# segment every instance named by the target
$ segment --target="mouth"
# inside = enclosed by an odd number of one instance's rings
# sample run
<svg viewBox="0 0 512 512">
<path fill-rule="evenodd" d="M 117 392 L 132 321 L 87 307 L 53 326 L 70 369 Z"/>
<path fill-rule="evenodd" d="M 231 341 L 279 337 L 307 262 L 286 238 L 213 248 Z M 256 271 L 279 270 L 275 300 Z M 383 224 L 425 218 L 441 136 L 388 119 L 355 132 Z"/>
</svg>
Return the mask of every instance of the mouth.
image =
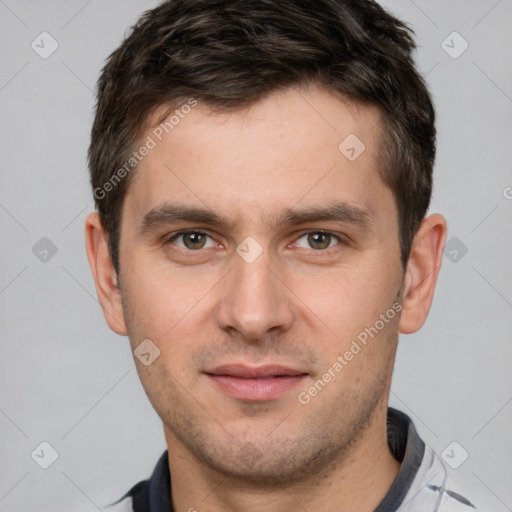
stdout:
<svg viewBox="0 0 512 512">
<path fill-rule="evenodd" d="M 243 365 L 232 364 L 220 366 L 212 370 L 205 372 L 210 381 L 220 390 L 230 396 L 237 399 L 247 401 L 267 401 L 274 400 L 293 388 L 297 386 L 307 377 L 308 373 L 288 367 L 279 365 L 271 365 L 256 367 L 251 367 Z"/>
</svg>

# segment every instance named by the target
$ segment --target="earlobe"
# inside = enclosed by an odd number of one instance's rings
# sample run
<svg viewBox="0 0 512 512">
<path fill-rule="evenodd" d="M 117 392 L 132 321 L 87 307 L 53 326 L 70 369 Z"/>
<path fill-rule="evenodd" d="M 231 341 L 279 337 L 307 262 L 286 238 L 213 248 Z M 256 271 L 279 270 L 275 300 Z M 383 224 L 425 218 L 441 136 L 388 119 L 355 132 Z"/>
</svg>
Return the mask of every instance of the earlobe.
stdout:
<svg viewBox="0 0 512 512">
<path fill-rule="evenodd" d="M 399 326 L 399 333 L 408 334 L 418 331 L 424 323 L 430 309 L 441 264 L 447 229 L 446 219 L 439 214 L 434 214 L 424 219 L 414 239 L 406 271 L 403 298 L 403 308 Z"/>
<path fill-rule="evenodd" d="M 126 335 L 127 333 L 122 306 L 120 291 L 118 285 L 118 277 L 112 262 L 108 247 L 107 238 L 98 213 L 94 212 L 89 215 L 86 220 L 85 225 L 87 255 L 95 283 L 97 294 L 106 320 L 110 328 L 119 335 Z"/>
</svg>

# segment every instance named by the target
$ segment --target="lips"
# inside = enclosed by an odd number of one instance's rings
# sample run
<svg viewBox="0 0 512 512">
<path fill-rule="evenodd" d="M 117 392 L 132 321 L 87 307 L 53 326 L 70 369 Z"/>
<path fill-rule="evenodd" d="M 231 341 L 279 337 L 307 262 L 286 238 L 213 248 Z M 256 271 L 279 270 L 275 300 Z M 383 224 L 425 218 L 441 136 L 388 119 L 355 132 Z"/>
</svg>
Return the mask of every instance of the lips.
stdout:
<svg viewBox="0 0 512 512">
<path fill-rule="evenodd" d="M 299 370 L 295 370 L 286 366 L 276 365 L 268 365 L 260 367 L 250 367 L 242 365 L 230 364 L 226 365 L 220 366 L 208 372 L 213 375 L 226 376 L 248 379 L 270 378 L 284 376 L 295 376 L 306 373 Z"/>
<path fill-rule="evenodd" d="M 281 365 L 269 365 L 257 367 L 251 367 L 243 365 L 233 364 L 219 366 L 206 372 L 204 372 L 217 389 L 234 398 L 246 401 L 268 401 L 276 399 L 300 383 L 308 374 L 300 370 Z"/>
</svg>

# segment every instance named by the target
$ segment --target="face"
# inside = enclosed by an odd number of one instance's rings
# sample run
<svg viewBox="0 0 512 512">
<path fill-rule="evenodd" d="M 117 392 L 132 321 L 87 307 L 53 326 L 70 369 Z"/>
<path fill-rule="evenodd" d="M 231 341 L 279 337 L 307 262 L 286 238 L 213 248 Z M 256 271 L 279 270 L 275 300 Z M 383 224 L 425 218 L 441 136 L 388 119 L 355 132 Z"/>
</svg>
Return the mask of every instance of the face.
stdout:
<svg viewBox="0 0 512 512">
<path fill-rule="evenodd" d="M 385 404 L 398 333 L 399 301 L 404 275 L 400 260 L 397 210 L 392 193 L 378 175 L 380 122 L 378 110 L 345 102 L 320 89 L 290 89 L 270 95 L 247 110 L 216 114 L 199 103 L 160 141 L 151 127 L 143 137 L 151 136 L 157 144 L 140 163 L 123 204 L 120 246 L 120 277 L 124 322 L 134 351 L 143 340 L 150 340 L 148 366 L 135 359 L 145 391 L 163 421 L 168 444 L 207 467 L 258 482 L 294 481 L 333 462 L 354 446 L 380 406 Z M 158 111 L 150 121 L 157 125 Z"/>
</svg>

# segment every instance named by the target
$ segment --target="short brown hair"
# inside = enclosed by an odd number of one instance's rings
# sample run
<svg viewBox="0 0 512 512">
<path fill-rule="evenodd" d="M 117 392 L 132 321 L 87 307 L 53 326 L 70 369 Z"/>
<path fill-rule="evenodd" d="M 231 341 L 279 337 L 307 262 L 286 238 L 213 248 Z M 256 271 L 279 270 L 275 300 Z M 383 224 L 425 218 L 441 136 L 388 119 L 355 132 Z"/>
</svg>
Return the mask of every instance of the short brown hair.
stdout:
<svg viewBox="0 0 512 512">
<path fill-rule="evenodd" d="M 422 78 L 415 68 L 412 56 L 415 46 L 412 30 L 372 0 L 169 0 L 144 14 L 118 49 L 110 55 L 99 79 L 96 114 L 92 130 L 89 157 L 90 176 L 97 208 L 109 240 L 109 249 L 115 269 L 119 272 L 119 238 L 122 206 L 132 175 L 126 167 L 151 113 L 164 105 L 172 108 L 190 97 L 216 110 L 225 111 L 248 107 L 273 91 L 299 84 L 317 83 L 333 93 L 363 103 L 377 106 L 382 114 L 384 155 L 378 172 L 394 194 L 397 203 L 402 265 L 406 267 L 413 239 L 430 203 L 435 152 L 435 113 L 429 93 Z"/>
</svg>

